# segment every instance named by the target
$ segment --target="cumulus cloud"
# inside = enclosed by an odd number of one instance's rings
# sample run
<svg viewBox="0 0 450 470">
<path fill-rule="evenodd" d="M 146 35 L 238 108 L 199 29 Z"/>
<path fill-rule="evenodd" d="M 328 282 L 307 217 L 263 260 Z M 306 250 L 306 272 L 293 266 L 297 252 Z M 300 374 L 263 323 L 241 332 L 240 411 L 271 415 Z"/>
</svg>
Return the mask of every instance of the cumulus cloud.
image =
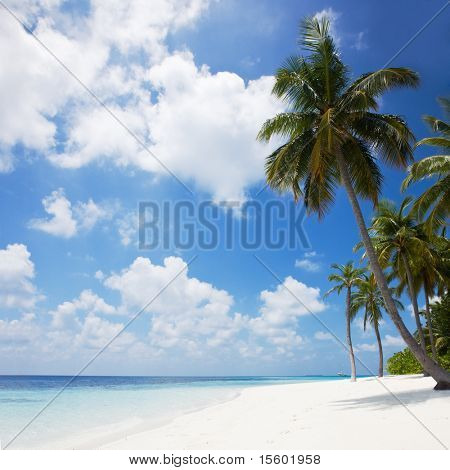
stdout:
<svg viewBox="0 0 450 470">
<path fill-rule="evenodd" d="M 247 83 L 235 73 L 225 72 L 212 73 L 205 65 L 198 67 L 189 51 L 169 53 L 165 42 L 169 33 L 194 24 L 209 5 L 207 0 L 154 0 L 150 9 L 146 2 L 129 0 L 109 2 L 93 0 L 88 12 L 68 14 L 60 7 L 60 2 L 17 2 L 11 6 L 27 23 L 34 25 L 33 32 L 102 100 L 127 129 L 123 127 L 101 107 L 10 17 L 6 14 L 1 17 L 0 58 L 9 66 L 0 77 L 0 101 L 5 119 L 0 120 L 0 143 L 7 150 L 17 143 L 46 155 L 53 164 L 67 168 L 77 168 L 93 163 L 110 162 L 120 167 L 129 166 L 160 175 L 167 175 L 166 170 L 143 148 L 142 143 L 175 174 L 199 190 L 208 192 L 217 200 L 242 200 L 248 187 L 263 178 L 263 159 L 270 149 L 254 140 L 262 121 L 282 109 L 282 105 L 269 95 L 274 78 L 262 77 Z M 1 157 L 0 171 L 11 171 L 14 163 L 10 157 Z M 136 141 L 129 132 L 135 134 L 140 142 Z"/>
<path fill-rule="evenodd" d="M 378 350 L 377 344 L 375 343 L 364 343 L 360 344 L 357 344 L 356 350 L 357 349 L 358 351 L 373 352 L 374 352 Z"/>
<path fill-rule="evenodd" d="M 136 357 L 155 360 L 162 357 L 167 361 L 176 361 L 180 354 L 194 360 L 219 361 L 226 357 L 236 361 L 245 360 L 273 361 L 275 357 L 290 358 L 304 342 L 298 323 L 298 318 L 325 310 L 318 288 L 310 287 L 289 276 L 273 290 L 265 290 L 260 293 L 261 307 L 253 315 L 240 313 L 234 309 L 234 298 L 230 293 L 191 275 L 183 258 L 171 256 L 158 265 L 147 258 L 139 257 L 119 272 L 107 274 L 97 270 L 95 277 L 118 300 L 111 303 L 91 289 L 85 289 L 75 298 L 62 302 L 40 318 L 25 311 L 19 319 L 0 321 L 0 338 L 7 338 L 8 347 L 44 354 L 50 361 L 58 350 L 58 358 L 64 359 L 85 357 L 104 346 L 115 336 L 119 335 L 107 352 L 123 352 L 125 357 Z M 34 307 L 37 292 L 31 282 L 35 272 L 29 253 L 23 245 L 11 245 L 0 252 L 1 302 L 24 309 Z M 122 331 L 127 321 L 152 300 L 136 320 L 138 330 Z M 315 338 L 328 339 L 326 333 L 318 332 Z M 307 307 L 298 302 L 290 292 L 294 293 Z"/>
<path fill-rule="evenodd" d="M 386 334 L 382 340 L 383 346 L 388 348 L 391 347 L 404 347 L 405 345 L 403 339 L 399 336 L 394 336 Z M 378 351 L 378 347 L 377 343 L 363 343 L 356 345 L 356 349 L 360 351 L 373 352 Z"/>
<path fill-rule="evenodd" d="M 284 352 L 288 349 L 296 348 L 301 344 L 303 340 L 301 336 L 296 333 L 297 319 L 302 316 L 318 313 L 322 311 L 326 308 L 325 304 L 321 301 L 321 294 L 318 288 L 309 287 L 303 283 L 298 281 L 289 275 L 280 286 L 279 284 L 274 291 L 265 290 L 261 292 L 260 297 L 263 303 L 259 316 L 250 320 L 249 325 L 252 331 L 257 335 L 264 337 L 271 343 L 278 346 L 278 352 Z"/>
<path fill-rule="evenodd" d="M 111 217 L 110 212 L 105 208 L 97 204 L 90 198 L 86 203 L 78 202 L 73 206 L 66 197 L 63 188 L 53 191 L 50 195 L 43 198 L 42 203 L 45 211 L 51 217 L 45 218 L 32 219 L 28 224 L 29 228 L 45 232 L 52 235 L 66 238 L 70 238 L 74 236 L 81 230 L 90 230 L 99 220 Z"/>
<path fill-rule="evenodd" d="M 332 334 L 328 332 L 318 331 L 314 334 L 314 338 L 318 340 L 325 341 L 330 340 L 334 340 L 334 338 Z"/>
<path fill-rule="evenodd" d="M 304 253 L 304 258 L 295 260 L 295 267 L 302 269 L 309 272 L 317 272 L 321 270 L 322 264 L 316 259 L 320 256 L 314 251 Z"/>
<path fill-rule="evenodd" d="M 139 218 L 136 212 L 128 212 L 121 217 L 116 220 L 117 230 L 119 235 L 120 241 L 122 245 L 127 246 L 133 242 L 137 243 L 138 237 L 139 222 Z"/>
<path fill-rule="evenodd" d="M 36 303 L 41 297 L 38 293 L 33 281 L 35 275 L 34 264 L 31 259 L 31 255 L 26 246 L 22 244 L 9 244 L 5 249 L 0 249 L 0 307 L 5 308 L 9 308 L 32 309 Z"/>
<path fill-rule="evenodd" d="M 281 106 L 270 94 L 273 83 L 273 77 L 262 77 L 247 84 L 236 74 L 228 72 L 211 73 L 207 66 L 197 67 L 192 54 L 186 51 L 173 54 L 151 68 L 146 75 L 157 96 L 156 104 L 152 104 L 148 99 L 138 99 L 124 109 L 113 106 L 113 110 L 146 144 L 149 150 L 177 176 L 188 183 L 193 181 L 196 187 L 213 195 L 216 200 L 243 200 L 246 188 L 263 178 L 263 161 L 269 149 L 255 140 L 257 132 L 266 118 L 281 110 Z M 124 130 L 117 128 L 117 123 L 101 109 L 91 107 L 82 109 L 69 132 L 71 145 L 66 147 L 66 152 L 51 157 L 55 164 L 66 167 L 75 168 L 107 158 L 122 166 L 131 165 L 147 171 L 167 175 L 166 170 Z M 95 136 L 90 132 L 95 122 Z"/>
<path fill-rule="evenodd" d="M 403 340 L 400 336 L 394 336 L 387 334 L 386 334 L 383 339 L 382 341 L 385 346 L 390 346 L 403 347 L 406 345 L 405 344 Z"/>
<path fill-rule="evenodd" d="M 156 299 L 146 308 L 146 313 L 151 315 L 149 338 L 151 345 L 160 348 L 179 348 L 191 354 L 199 354 L 211 347 L 221 346 L 233 337 L 243 326 L 244 320 L 242 315 L 230 311 L 234 299 L 228 292 L 216 288 L 210 284 L 189 276 L 186 263 L 179 257 L 167 257 L 162 265 L 155 265 L 147 258 L 139 257 L 126 269 L 105 279 L 105 286 L 118 291 L 122 300 L 120 310 L 125 314 L 132 315 L 154 298 Z M 164 289 L 163 293 L 157 296 Z"/>
<path fill-rule="evenodd" d="M 173 55 L 151 69 L 149 73 L 150 80 L 160 92 L 151 129 L 151 137 L 154 142 L 154 151 L 175 171 L 182 177 L 195 180 L 201 189 L 208 191 L 218 200 L 241 200 L 246 187 L 260 180 L 263 176 L 263 160 L 268 151 L 263 144 L 256 142 L 255 137 L 261 125 L 266 118 L 281 110 L 281 106 L 270 94 L 273 83 L 273 77 L 264 77 L 245 83 L 243 79 L 236 74 L 227 72 L 212 74 L 206 66 L 196 68 L 192 54 L 186 52 Z"/>
<path fill-rule="evenodd" d="M 101 298 L 90 290 L 83 290 L 78 298 L 71 301 L 67 301 L 61 304 L 53 311 L 49 312 L 52 317 L 52 325 L 57 328 L 65 327 L 69 323 L 77 322 L 77 318 L 76 316 L 77 312 L 81 311 L 88 314 L 93 314 L 100 313 L 109 315 L 116 314 L 116 308 L 108 304 Z"/>
<path fill-rule="evenodd" d="M 38 338 L 41 333 L 41 330 L 35 321 L 36 317 L 31 313 L 27 313 L 22 315 L 20 319 L 6 320 L 0 319 L 0 342 L 2 346 L 1 349 L 4 350 L 12 349 L 15 351 L 31 345 Z"/>
</svg>

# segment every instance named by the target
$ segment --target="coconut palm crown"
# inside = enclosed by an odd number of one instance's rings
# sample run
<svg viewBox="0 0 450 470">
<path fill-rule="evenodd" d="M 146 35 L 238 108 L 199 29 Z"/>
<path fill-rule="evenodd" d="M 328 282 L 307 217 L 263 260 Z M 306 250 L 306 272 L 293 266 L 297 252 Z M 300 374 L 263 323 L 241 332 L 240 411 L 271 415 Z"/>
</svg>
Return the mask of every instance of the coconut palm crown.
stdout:
<svg viewBox="0 0 450 470">
<path fill-rule="evenodd" d="M 353 318 L 360 309 L 364 310 L 363 325 L 365 331 L 368 323 L 373 327 L 378 345 L 379 355 L 378 377 L 383 377 L 383 351 L 379 327 L 382 317 L 382 311 L 385 310 L 385 303 L 373 273 L 365 276 L 357 282 L 357 290 L 351 295 L 351 308 Z M 394 299 L 398 309 L 403 310 L 403 305 L 398 300 Z"/>
<path fill-rule="evenodd" d="M 419 196 L 415 202 L 413 208 L 417 213 L 419 219 L 423 219 L 428 212 L 428 216 L 425 224 L 426 230 L 430 233 L 437 228 L 444 225 L 450 213 L 450 125 L 446 122 L 431 116 L 424 116 L 424 120 L 429 126 L 431 130 L 439 134 L 438 136 L 425 138 L 419 141 L 416 145 L 427 145 L 437 147 L 441 149 L 441 154 L 427 157 L 411 165 L 408 170 L 409 172 L 402 185 L 402 190 L 406 190 L 412 183 L 433 177 L 437 180 Z M 442 98 L 440 98 L 440 102 L 447 115 L 450 115 L 450 100 Z"/>
<path fill-rule="evenodd" d="M 287 142 L 272 153 L 266 160 L 266 173 L 268 184 L 278 191 L 292 190 L 296 200 L 302 197 L 308 210 L 315 212 L 322 218 L 334 200 L 336 187 L 341 184 L 341 177 L 336 155 L 343 155 L 356 194 L 376 204 L 381 189 L 382 177 L 377 161 L 377 157 L 391 166 L 404 167 L 413 160 L 412 147 L 414 139 L 404 120 L 400 116 L 378 113 L 377 98 L 387 91 L 399 87 L 416 87 L 419 82 L 417 74 L 406 68 L 387 68 L 365 74 L 351 83 L 349 71 L 341 60 L 329 31 L 329 20 L 306 19 L 302 24 L 300 44 L 310 53 L 307 57 L 294 56 L 287 59 L 282 67 L 276 73 L 273 94 L 287 102 L 287 111 L 265 122 L 257 138 L 267 142 L 275 133 L 287 138 Z"/>
</svg>

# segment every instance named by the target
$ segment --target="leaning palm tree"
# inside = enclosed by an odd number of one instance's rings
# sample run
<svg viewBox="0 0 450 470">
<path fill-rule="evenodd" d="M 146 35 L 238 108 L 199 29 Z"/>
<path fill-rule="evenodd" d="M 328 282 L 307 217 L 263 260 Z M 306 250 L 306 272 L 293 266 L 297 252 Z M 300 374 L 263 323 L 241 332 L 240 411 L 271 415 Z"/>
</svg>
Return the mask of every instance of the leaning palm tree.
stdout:
<svg viewBox="0 0 450 470">
<path fill-rule="evenodd" d="M 379 356 L 378 376 L 383 378 L 383 371 L 384 365 L 382 344 L 379 329 L 379 325 L 382 318 L 382 310 L 385 310 L 385 303 L 372 272 L 369 276 L 365 275 L 364 278 L 357 282 L 357 289 L 351 298 L 351 302 L 352 314 L 355 315 L 359 310 L 364 309 L 364 315 L 363 326 L 365 331 L 368 323 L 370 323 L 374 330 L 378 346 Z M 394 299 L 394 301 L 398 309 L 403 309 L 403 305 L 398 300 Z"/>
<path fill-rule="evenodd" d="M 291 190 L 296 201 L 302 197 L 309 212 L 316 212 L 322 218 L 334 200 L 336 187 L 342 184 L 346 189 L 369 259 L 370 265 L 384 298 L 389 314 L 404 340 L 422 365 L 438 381 L 437 388 L 450 387 L 450 374 L 433 361 L 425 354 L 404 324 L 390 294 L 388 284 L 370 239 L 358 200 L 358 196 L 377 203 L 382 180 L 382 176 L 376 160 L 377 155 L 389 165 L 404 168 L 412 159 L 412 146 L 413 137 L 406 124 L 399 116 L 377 113 L 377 98 L 385 92 L 398 87 L 416 87 L 419 82 L 417 74 L 407 68 L 387 68 L 365 74 L 351 84 L 348 69 L 341 60 L 329 31 L 329 21 L 325 18 L 319 20 L 310 18 L 304 21 L 301 28 L 302 37 L 301 44 L 310 54 L 306 57 L 290 57 L 277 72 L 273 94 L 286 101 L 288 110 L 265 122 L 258 135 L 259 140 L 268 141 L 275 134 L 287 138 L 287 142 L 272 153 L 266 160 L 266 176 L 269 186 L 281 192 Z"/>
<path fill-rule="evenodd" d="M 351 303 L 352 288 L 356 282 L 360 281 L 365 271 L 365 268 L 355 268 L 352 262 L 348 262 L 344 265 L 333 264 L 330 266 L 338 272 L 329 275 L 328 280 L 337 284 L 325 294 L 325 298 L 333 292 L 340 294 L 344 288 L 346 291 L 346 336 L 351 368 L 351 381 L 356 381 L 356 371 L 355 360 L 351 336 L 351 322 L 353 318 L 352 314 Z"/>
<path fill-rule="evenodd" d="M 411 183 L 430 178 L 436 178 L 436 182 L 417 198 L 412 209 L 417 212 L 419 219 L 423 219 L 429 211 L 425 226 L 429 235 L 436 227 L 444 225 L 450 213 L 450 124 L 431 116 L 424 116 L 424 119 L 433 131 L 438 133 L 439 137 L 429 137 L 421 140 L 415 145 L 428 145 L 438 147 L 443 150 L 441 154 L 425 158 L 411 165 L 408 170 L 409 174 L 402 183 L 402 191 L 409 187 Z M 447 115 L 450 115 L 450 100 L 441 98 L 439 100 Z"/>
</svg>

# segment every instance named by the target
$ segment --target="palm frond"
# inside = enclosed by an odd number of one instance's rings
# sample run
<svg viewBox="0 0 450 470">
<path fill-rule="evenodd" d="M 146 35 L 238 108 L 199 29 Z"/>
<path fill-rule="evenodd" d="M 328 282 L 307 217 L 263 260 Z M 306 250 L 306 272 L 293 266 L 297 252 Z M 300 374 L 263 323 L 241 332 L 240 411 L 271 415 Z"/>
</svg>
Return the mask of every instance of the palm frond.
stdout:
<svg viewBox="0 0 450 470">
<path fill-rule="evenodd" d="M 350 127 L 357 136 L 370 144 L 380 155 L 383 160 L 390 165 L 396 167 L 404 167 L 409 163 L 413 161 L 413 153 L 412 146 L 414 138 L 405 121 L 398 116 L 393 115 L 381 114 L 367 112 L 361 117 L 357 117 L 349 123 Z"/>
<path fill-rule="evenodd" d="M 387 91 L 397 88 L 406 87 L 417 87 L 419 84 L 419 78 L 417 73 L 407 68 L 385 68 L 372 72 L 366 73 L 353 82 L 344 96 L 344 100 L 352 98 L 354 93 L 363 90 L 367 92 L 370 96 L 375 97 L 379 96 Z"/>
</svg>

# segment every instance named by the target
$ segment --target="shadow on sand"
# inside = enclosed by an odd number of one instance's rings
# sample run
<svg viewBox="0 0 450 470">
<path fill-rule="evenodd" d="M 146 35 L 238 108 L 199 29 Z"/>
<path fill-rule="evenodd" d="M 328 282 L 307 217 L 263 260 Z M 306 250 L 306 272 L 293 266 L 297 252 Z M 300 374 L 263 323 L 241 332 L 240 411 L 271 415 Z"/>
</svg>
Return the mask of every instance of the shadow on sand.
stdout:
<svg viewBox="0 0 450 470">
<path fill-rule="evenodd" d="M 435 391 L 432 389 L 428 390 L 417 390 L 405 392 L 392 392 L 393 395 L 387 391 L 384 393 L 368 397 L 364 397 L 345 400 L 341 400 L 333 402 L 333 405 L 345 409 L 349 409 L 367 406 L 376 409 L 386 409 L 395 406 L 402 406 L 402 403 L 406 405 L 427 402 L 439 398 L 445 398 L 450 399 L 450 391 Z M 389 384 L 385 385 L 389 388 Z"/>
</svg>

